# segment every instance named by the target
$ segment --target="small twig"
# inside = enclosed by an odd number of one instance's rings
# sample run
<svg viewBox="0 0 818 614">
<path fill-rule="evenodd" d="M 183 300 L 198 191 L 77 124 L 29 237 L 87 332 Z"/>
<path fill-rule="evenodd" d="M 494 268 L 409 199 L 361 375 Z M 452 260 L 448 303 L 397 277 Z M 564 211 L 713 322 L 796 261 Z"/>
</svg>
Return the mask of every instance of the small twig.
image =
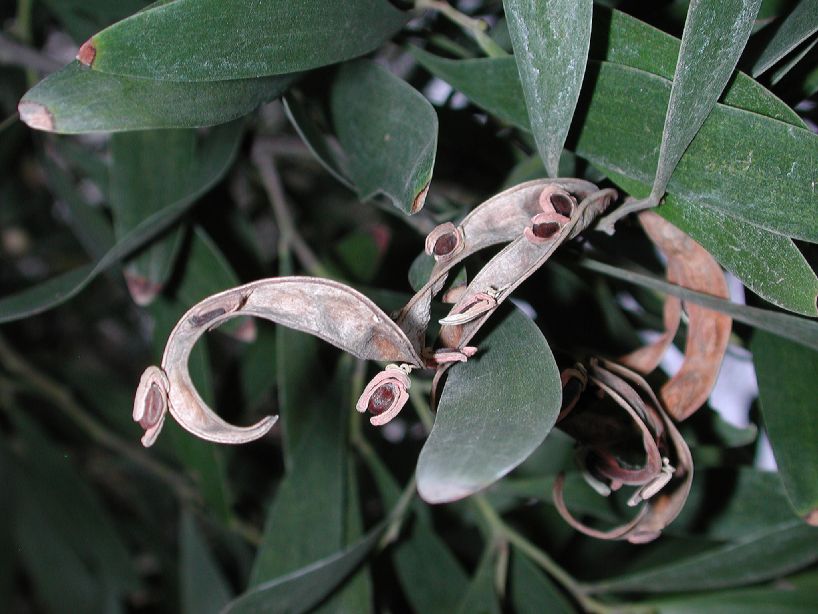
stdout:
<svg viewBox="0 0 818 614">
<path fill-rule="evenodd" d="M 0 32 L 0 64 L 20 67 L 46 74 L 54 72 L 64 66 L 60 62 L 42 54 L 27 45 L 18 42 Z"/>
<path fill-rule="evenodd" d="M 310 274 L 320 277 L 330 277 L 329 273 L 297 230 L 288 206 L 282 183 L 276 167 L 274 158 L 271 151 L 259 143 L 253 145 L 251 156 L 260 174 L 262 182 L 270 200 L 280 233 L 280 240 L 286 247 L 290 247 L 301 264 Z"/>
<path fill-rule="evenodd" d="M 459 11 L 445 1 L 437 0 L 415 0 L 415 9 L 430 9 L 436 11 L 458 26 L 466 33 L 473 38 L 484 53 L 490 57 L 499 57 L 508 56 L 507 52 L 485 33 L 488 27 L 485 21 L 472 18 Z"/>
<path fill-rule="evenodd" d="M 11 373 L 21 378 L 32 392 L 49 400 L 69 418 L 95 442 L 115 453 L 129 459 L 169 485 L 180 499 L 193 501 L 198 499 L 198 495 L 184 478 L 111 432 L 81 407 L 69 390 L 29 363 L 19 354 L 0 335 L 0 362 Z"/>
<path fill-rule="evenodd" d="M 660 200 L 652 195 L 646 198 L 638 200 L 630 198 L 622 205 L 607 215 L 601 218 L 596 226 L 596 230 L 612 235 L 615 233 L 615 225 L 619 220 L 628 215 L 656 207 Z"/>
<path fill-rule="evenodd" d="M 19 115 L 15 112 L 10 115 L 3 120 L 0 124 L 0 133 L 1 133 L 11 126 L 19 119 Z"/>
</svg>

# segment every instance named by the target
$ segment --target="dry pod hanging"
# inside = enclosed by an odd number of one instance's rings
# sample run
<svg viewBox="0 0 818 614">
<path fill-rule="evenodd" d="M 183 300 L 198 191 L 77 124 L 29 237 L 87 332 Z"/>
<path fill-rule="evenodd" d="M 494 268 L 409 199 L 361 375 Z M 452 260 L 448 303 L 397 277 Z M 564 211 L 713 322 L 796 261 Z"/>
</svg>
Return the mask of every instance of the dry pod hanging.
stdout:
<svg viewBox="0 0 818 614">
<path fill-rule="evenodd" d="M 628 502 L 631 507 L 643 504 L 632 520 L 620 526 L 606 530 L 596 529 L 579 521 L 568 510 L 563 497 L 564 478 L 561 474 L 554 483 L 553 498 L 558 511 L 572 527 L 590 536 L 602 539 L 618 539 L 636 543 L 645 543 L 658 537 L 663 529 L 675 519 L 687 499 L 692 481 L 693 466 L 689 448 L 644 379 L 633 371 L 609 361 L 592 359 L 587 368 L 580 366 L 563 372 L 563 409 L 556 425 L 576 439 L 580 448 L 580 460 L 585 477 L 594 489 L 606 496 L 626 485 L 636 487 Z"/>
<path fill-rule="evenodd" d="M 234 444 L 249 442 L 263 436 L 275 423 L 276 418 L 268 416 L 250 427 L 239 427 L 224 422 L 201 398 L 193 384 L 188 371 L 188 359 L 193 346 L 204 333 L 233 318 L 241 316 L 260 317 L 316 336 L 361 359 L 402 363 L 405 371 L 423 366 L 422 360 L 402 330 L 379 308 L 366 297 L 354 290 L 335 281 L 305 277 L 283 277 L 257 281 L 225 291 L 207 298 L 191 308 L 179 321 L 168 339 L 160 367 L 150 366 L 143 375 L 135 396 L 133 417 L 146 431 L 142 441 L 145 446 L 151 445 L 159 435 L 167 411 L 187 430 L 197 436 L 210 441 Z M 396 414 L 399 408 L 390 410 L 390 415 Z"/>
</svg>

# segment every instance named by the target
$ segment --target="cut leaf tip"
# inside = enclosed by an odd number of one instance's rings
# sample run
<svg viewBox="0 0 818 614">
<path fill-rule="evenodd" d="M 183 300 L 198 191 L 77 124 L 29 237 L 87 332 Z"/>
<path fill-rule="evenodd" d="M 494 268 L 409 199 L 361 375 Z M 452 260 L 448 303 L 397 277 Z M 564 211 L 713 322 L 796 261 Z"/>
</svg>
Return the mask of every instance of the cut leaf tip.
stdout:
<svg viewBox="0 0 818 614">
<path fill-rule="evenodd" d="M 18 105 L 18 112 L 21 120 L 30 127 L 37 130 L 50 131 L 54 131 L 55 125 L 53 116 L 49 109 L 40 103 L 28 101 L 21 101 Z"/>
<path fill-rule="evenodd" d="M 93 43 L 92 39 L 88 39 L 79 49 L 76 58 L 79 62 L 86 66 L 91 67 L 96 57 L 96 49 Z"/>
</svg>

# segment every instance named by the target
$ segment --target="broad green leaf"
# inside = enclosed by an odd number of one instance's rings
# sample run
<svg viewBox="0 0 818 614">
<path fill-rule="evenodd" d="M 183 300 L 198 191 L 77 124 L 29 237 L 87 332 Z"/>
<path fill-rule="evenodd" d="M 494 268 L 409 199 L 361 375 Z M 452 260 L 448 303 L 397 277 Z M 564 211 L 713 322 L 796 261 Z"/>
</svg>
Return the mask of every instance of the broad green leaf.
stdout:
<svg viewBox="0 0 818 614">
<path fill-rule="evenodd" d="M 780 234 L 812 241 L 818 241 L 818 219 L 814 214 L 816 198 L 812 185 L 812 158 L 818 154 L 818 135 L 806 130 L 735 108 L 717 104 L 680 161 L 667 188 L 671 194 L 725 213 Z M 645 142 L 659 143 L 662 123 L 670 87 L 666 81 L 642 71 L 605 63 L 595 66 L 596 86 L 589 102 L 583 126 L 576 143 L 576 152 L 593 163 L 616 170 L 625 176 L 648 183 L 656 155 L 645 151 Z M 634 106 L 634 100 L 639 100 L 638 109 Z"/>
<path fill-rule="evenodd" d="M 672 80 L 674 76 L 681 44 L 680 40 L 622 12 L 595 6 L 594 27 L 589 54 L 593 59 L 629 66 Z M 721 102 L 726 105 L 747 110 L 801 127 L 805 124 L 798 114 L 765 88 L 744 73 L 738 72 L 726 87 Z"/>
<path fill-rule="evenodd" d="M 351 189 L 355 189 L 352 181 L 349 177 L 348 162 L 338 144 L 329 140 L 327 136 L 323 134 L 303 103 L 296 96 L 288 95 L 282 100 L 287 117 L 299 136 L 310 151 L 326 170 L 341 183 Z"/>
<path fill-rule="evenodd" d="M 298 614 L 309 611 L 320 602 L 341 582 L 361 564 L 377 544 L 386 527 L 386 523 L 380 523 L 352 545 L 286 575 L 256 586 L 233 601 L 223 610 L 223 614 Z"/>
<path fill-rule="evenodd" d="M 488 486 L 505 475 L 522 462 L 541 444 L 555 423 L 562 399 L 559 371 L 546 341 L 536 325 L 518 310 L 513 310 L 480 342 L 478 354 L 467 362 L 451 368 L 438 408 L 434 426 L 420 454 L 416 471 L 419 495 L 429 503 L 449 502 L 466 497 Z"/>
<path fill-rule="evenodd" d="M 657 169 L 650 196 L 656 204 L 663 194 L 677 164 L 716 103 L 735 68 L 749 36 L 761 0 L 692 0 L 689 6 L 663 130 Z"/>
<path fill-rule="evenodd" d="M 813 0 L 801 0 L 789 15 L 784 19 L 758 59 L 753 66 L 752 73 L 755 78 L 763 73 L 797 47 L 818 30 L 818 4 Z"/>
<path fill-rule="evenodd" d="M 751 346 L 758 381 L 760 402 L 765 425 L 787 495 L 794 510 L 811 524 L 818 525 L 818 427 L 815 414 L 815 405 L 818 398 L 818 352 L 768 334 L 756 331 Z"/>
<path fill-rule="evenodd" d="M 708 250 L 722 266 L 738 277 L 745 285 L 770 303 L 806 316 L 815 316 L 818 293 L 818 278 L 798 248 L 790 238 L 768 232 L 753 224 L 749 224 L 723 212 L 700 206 L 691 201 L 669 194 L 657 212 L 686 233 Z M 625 177 L 609 169 L 601 167 L 611 180 L 635 197 L 648 196 L 649 185 Z"/>
<path fill-rule="evenodd" d="M 87 69 L 76 61 L 49 76 L 27 92 L 20 102 L 20 117 L 33 128 L 67 134 L 94 132 L 112 132 L 164 128 L 190 128 L 208 126 L 229 122 L 251 112 L 259 106 L 280 96 L 296 79 L 298 75 L 287 75 L 213 82 L 195 82 L 157 81 L 109 74 Z"/>
<path fill-rule="evenodd" d="M 197 165 L 196 178 L 192 183 L 195 187 L 195 191 L 145 220 L 113 246 L 96 262 L 67 271 L 32 287 L 0 299 L 0 323 L 16 320 L 40 313 L 65 302 L 80 292 L 101 273 L 131 254 L 171 227 L 191 208 L 197 198 L 208 190 L 224 176 L 236 154 L 242 132 L 240 122 L 217 128 L 205 142 Z"/>
<path fill-rule="evenodd" d="M 194 169 L 196 135 L 194 130 L 151 130 L 115 134 L 111 140 L 110 201 L 115 237 L 118 241 L 151 215 L 185 196 L 189 179 Z M 131 296 L 138 305 L 148 305 L 163 288 L 172 271 L 183 236 L 180 228 L 137 253 L 125 266 L 125 276 Z"/>
<path fill-rule="evenodd" d="M 465 593 L 462 597 L 454 614 L 500 614 L 500 609 L 494 583 L 495 575 L 496 552 L 493 546 L 489 545 L 471 579 Z"/>
<path fill-rule="evenodd" d="M 335 383 L 325 395 L 323 403 L 302 406 L 301 410 L 309 415 L 310 425 L 292 453 L 293 460 L 284 479 L 280 484 L 268 512 L 263 539 L 256 556 L 250 581 L 250 586 L 257 586 L 331 555 L 343 547 L 346 523 L 345 508 L 347 466 L 346 443 L 346 426 L 350 409 L 347 403 L 337 403 L 328 399 L 348 399 L 346 380 L 350 371 L 342 365 L 337 374 Z"/>
<path fill-rule="evenodd" d="M 594 592 L 674 592 L 724 588 L 747 585 L 773 579 L 805 567 L 818 560 L 818 528 L 810 527 L 797 520 L 770 528 L 763 533 L 748 536 L 739 541 L 681 559 L 672 560 L 654 568 L 615 578 L 593 585 Z"/>
<path fill-rule="evenodd" d="M 527 558 L 514 548 L 512 551 L 509 596 L 515 614 L 539 614 L 543 612 L 549 612 L 549 614 L 569 614 L 575 611 L 570 603 L 548 577 Z"/>
<path fill-rule="evenodd" d="M 592 0 L 504 0 L 504 7 L 532 129 L 540 155 L 550 176 L 558 176 L 559 159 L 570 127 L 585 72 L 591 33 Z"/>
<path fill-rule="evenodd" d="M 426 98 L 405 82 L 374 62 L 365 59 L 342 65 L 333 84 L 330 99 L 333 121 L 339 140 L 349 159 L 349 174 L 361 199 L 366 200 L 380 194 L 390 199 L 393 205 L 409 214 L 415 213 L 422 208 L 432 175 L 437 147 L 438 121 L 434 110 Z"/>
<path fill-rule="evenodd" d="M 179 567 L 181 602 L 180 613 L 185 614 L 218 614 L 230 600 L 232 592 L 217 562 L 197 527 L 191 512 L 184 511 L 181 518 L 179 533 Z"/>
<path fill-rule="evenodd" d="M 708 308 L 728 314 L 735 320 L 756 328 L 767 331 L 813 349 L 818 349 L 818 322 L 780 312 L 767 310 L 734 303 L 669 283 L 656 277 L 621 268 L 585 258 L 580 265 L 606 275 L 694 302 Z"/>
<path fill-rule="evenodd" d="M 152 7 L 115 24 L 92 37 L 89 42 L 94 50 L 91 66 L 97 71 L 158 80 L 191 81 L 219 81 L 297 72 L 346 60 L 372 51 L 401 28 L 408 17 L 384 0 L 273 0 L 261 3 L 251 0 L 177 0 Z"/>
<path fill-rule="evenodd" d="M 818 134 L 783 122 L 718 103 L 681 160 L 668 186 L 668 192 L 687 201 L 698 203 L 777 233 L 811 241 L 818 241 L 818 219 L 814 214 L 816 198 L 812 186 L 812 159 L 818 155 Z M 596 86 L 583 106 L 584 122 L 571 145 L 578 154 L 600 167 L 613 169 L 620 174 L 643 183 L 652 182 L 670 88 L 666 80 L 643 71 L 605 62 L 590 62 L 588 70 Z M 415 52 L 425 66 L 492 113 L 496 112 L 499 98 L 495 89 L 505 89 L 512 99 L 518 99 L 514 106 L 502 109 L 502 117 L 521 127 L 527 127 L 527 120 L 521 100 L 522 90 L 512 66 L 505 58 L 456 61 L 437 59 L 433 62 Z M 490 63 L 496 80 L 490 87 L 484 81 Z M 657 148 L 646 152 L 645 142 L 654 142 Z"/>
</svg>

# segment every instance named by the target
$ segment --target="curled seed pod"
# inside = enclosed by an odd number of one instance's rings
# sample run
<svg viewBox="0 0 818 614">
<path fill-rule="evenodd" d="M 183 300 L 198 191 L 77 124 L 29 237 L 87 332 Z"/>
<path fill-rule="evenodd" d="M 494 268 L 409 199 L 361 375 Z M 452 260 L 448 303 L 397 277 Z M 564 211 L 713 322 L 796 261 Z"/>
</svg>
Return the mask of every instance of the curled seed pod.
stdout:
<svg viewBox="0 0 818 614">
<path fill-rule="evenodd" d="M 387 365 L 384 371 L 377 374 L 368 384 L 356 403 L 357 412 L 363 413 L 368 411 L 371 415 L 370 423 L 376 426 L 385 424 L 393 419 L 402 409 L 409 397 L 410 380 L 405 369 L 396 365 Z"/>
<path fill-rule="evenodd" d="M 543 211 L 540 200 L 543 190 L 554 185 L 561 191 L 585 200 L 599 189 L 593 184 L 582 179 L 561 179 L 542 179 L 526 182 L 503 191 L 474 208 L 456 227 L 459 242 L 447 256 L 436 256 L 436 262 L 428 281 L 412 298 L 396 316 L 396 322 L 406 333 L 419 352 L 425 344 L 425 336 L 429 321 L 432 298 L 442 289 L 446 276 L 451 269 L 468 257 L 483 249 L 517 239 L 533 216 Z M 432 232 L 426 242 L 426 253 L 433 256 L 437 242 L 450 232 L 453 225 L 443 224 Z M 445 253 L 451 243 L 447 238 L 439 246 L 438 252 Z"/>
<path fill-rule="evenodd" d="M 430 232 L 426 239 L 425 246 L 426 253 L 434 257 L 437 262 L 444 262 L 454 257 L 457 253 L 463 249 L 464 243 L 462 235 L 462 230 L 455 226 L 451 222 L 447 222 L 438 226 Z"/>
<path fill-rule="evenodd" d="M 602 539 L 623 539 L 633 543 L 646 543 L 658 537 L 666 526 L 676 518 L 687 499 L 692 481 L 693 466 L 689 448 L 651 389 L 642 377 L 629 369 L 608 361 L 591 359 L 588 378 L 596 387 L 626 410 L 627 414 L 637 425 L 642 434 L 646 455 L 646 464 L 639 470 L 621 464 L 611 450 L 607 450 L 603 440 L 596 439 L 587 454 L 583 454 L 585 469 L 601 486 L 615 491 L 624 484 L 630 484 L 638 487 L 627 503 L 632 507 L 645 502 L 633 519 L 621 526 L 608 530 L 600 530 L 586 525 L 574 518 L 566 507 L 563 496 L 564 479 L 561 475 L 555 482 L 552 494 L 557 510 L 571 526 L 588 535 Z M 616 433 L 604 427 L 600 429 L 598 417 L 591 416 L 586 425 L 586 432 L 595 437 L 610 437 L 612 442 L 617 438 Z M 582 439 L 581 424 L 575 417 L 584 410 L 572 409 L 574 437 Z M 567 425 L 561 421 L 560 429 Z M 597 428 L 592 432 L 587 429 L 592 427 Z M 564 379 L 571 382 L 573 376 Z M 604 495 L 604 489 L 596 489 Z"/>
<path fill-rule="evenodd" d="M 250 427 L 238 427 L 224 421 L 201 399 L 188 373 L 188 361 L 191 350 L 203 334 L 229 320 L 241 316 L 260 317 L 319 337 L 360 359 L 386 361 L 399 361 L 419 368 L 423 361 L 401 329 L 381 310 L 361 293 L 335 281 L 305 277 L 284 277 L 261 280 L 208 297 L 190 309 L 179 321 L 169 337 L 160 367 L 149 367 L 143 376 L 137 389 L 133 416 L 146 430 L 142 444 L 150 446 L 160 431 L 165 413 L 169 411 L 181 426 L 198 437 L 214 442 L 234 444 L 249 442 L 266 434 L 277 420 L 270 415 Z"/>
</svg>

